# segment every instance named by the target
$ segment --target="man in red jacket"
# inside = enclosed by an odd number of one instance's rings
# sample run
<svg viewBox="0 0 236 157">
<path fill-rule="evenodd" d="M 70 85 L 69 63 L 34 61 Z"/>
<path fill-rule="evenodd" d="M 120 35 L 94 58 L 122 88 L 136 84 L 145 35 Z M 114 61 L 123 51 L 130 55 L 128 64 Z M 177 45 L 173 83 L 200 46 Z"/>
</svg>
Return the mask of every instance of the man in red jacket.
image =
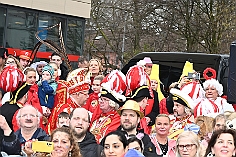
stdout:
<svg viewBox="0 0 236 157">
<path fill-rule="evenodd" d="M 51 131 L 55 129 L 58 116 L 61 112 L 66 112 L 69 114 L 70 114 L 72 110 L 79 107 L 83 107 L 88 98 L 89 89 L 89 85 L 90 81 L 85 69 L 76 69 L 69 74 L 66 81 L 60 82 L 64 84 L 66 88 L 64 88 L 65 91 L 66 89 L 69 95 L 67 100 L 65 104 L 56 104 L 58 105 L 54 107 L 51 113 L 49 120 L 48 128 L 47 130 L 50 135 Z"/>
</svg>

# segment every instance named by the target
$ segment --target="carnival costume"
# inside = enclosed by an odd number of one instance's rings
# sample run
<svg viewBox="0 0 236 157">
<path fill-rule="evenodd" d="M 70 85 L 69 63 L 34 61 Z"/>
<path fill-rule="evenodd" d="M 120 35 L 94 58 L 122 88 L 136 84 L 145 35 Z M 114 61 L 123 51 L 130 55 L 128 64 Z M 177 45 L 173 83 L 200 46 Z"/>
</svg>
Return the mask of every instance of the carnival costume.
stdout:
<svg viewBox="0 0 236 157">
<path fill-rule="evenodd" d="M 170 123 L 171 127 L 169 136 L 168 137 L 168 138 L 173 139 L 177 139 L 178 135 L 184 131 L 184 127 L 188 124 L 190 124 L 194 123 L 194 117 L 191 112 L 185 114 L 187 115 L 181 118 L 175 117 L 174 115 L 170 115 Z M 190 110 L 193 109 L 193 100 L 185 93 L 177 89 L 173 88 L 170 91 L 170 92 L 172 95 L 173 101 L 174 101 L 190 109 Z"/>
<path fill-rule="evenodd" d="M 194 117 L 196 117 L 202 115 L 206 116 L 210 116 L 214 118 L 216 115 L 224 113 L 226 111 L 233 111 L 234 113 L 234 109 L 232 105 L 227 102 L 227 100 L 221 97 L 220 97 L 223 93 L 223 86 L 215 79 L 209 79 L 203 83 L 204 89 L 208 88 L 208 86 L 216 88 L 217 92 L 218 92 L 218 96 L 215 100 L 210 98 L 206 98 L 206 97 L 200 99 L 199 98 L 200 102 L 196 104 L 196 106 L 194 110 Z"/>
<path fill-rule="evenodd" d="M 124 95 L 122 95 L 122 94 L 126 88 L 125 79 L 125 75 L 119 71 L 117 70 L 113 70 L 112 72 L 105 77 L 101 83 L 102 90 L 101 92 L 101 96 L 104 97 L 111 99 L 108 103 L 114 109 L 107 113 L 103 113 L 101 109 L 99 104 L 97 108 L 96 108 L 93 114 L 91 122 L 90 132 L 93 133 L 98 143 L 100 143 L 104 136 L 105 136 L 110 132 L 115 131 L 120 125 L 120 116 L 116 111 L 122 104 L 126 99 Z"/>
<path fill-rule="evenodd" d="M 143 107 L 142 111 L 144 114 L 146 116 L 140 120 L 140 129 L 144 129 L 144 131 L 146 134 L 150 134 L 151 130 L 151 126 L 155 123 L 155 119 L 156 117 L 159 113 L 159 107 L 158 94 L 156 91 L 152 90 L 151 85 L 150 79 L 148 75 L 144 70 L 143 66 L 138 65 L 134 65 L 136 66 L 131 67 L 127 73 L 126 76 L 126 81 L 127 87 L 125 95 L 126 95 L 127 99 L 130 99 L 135 100 L 138 98 L 144 97 L 142 98 L 148 97 L 148 104 L 144 109 Z M 148 125 L 145 117 L 150 117 L 150 121 Z"/>
<path fill-rule="evenodd" d="M 175 157 L 175 151 L 176 141 L 171 139 L 168 139 L 166 144 L 164 145 L 161 144 L 157 141 L 156 134 L 153 134 L 149 136 L 153 144 L 155 145 L 156 149 L 156 153 L 159 155 L 163 155 L 163 157 Z"/>
<path fill-rule="evenodd" d="M 51 131 L 55 129 L 56 127 L 57 120 L 58 116 L 61 112 L 66 112 L 70 114 L 73 109 L 80 107 L 82 107 L 81 105 L 76 103 L 72 97 L 70 97 L 71 94 L 77 93 L 84 90 L 89 90 L 89 85 L 90 81 L 88 75 L 87 77 L 87 73 L 86 69 L 81 68 L 75 70 L 68 74 L 67 81 L 59 81 L 61 85 L 60 84 L 60 89 L 57 89 L 58 93 L 58 103 L 54 108 L 49 119 L 48 129 L 47 130 L 50 135 Z M 68 99 L 67 98 L 66 103 L 62 103 L 65 102 L 65 94 L 67 95 Z M 69 94 L 69 96 L 68 96 L 67 94 Z"/>
</svg>

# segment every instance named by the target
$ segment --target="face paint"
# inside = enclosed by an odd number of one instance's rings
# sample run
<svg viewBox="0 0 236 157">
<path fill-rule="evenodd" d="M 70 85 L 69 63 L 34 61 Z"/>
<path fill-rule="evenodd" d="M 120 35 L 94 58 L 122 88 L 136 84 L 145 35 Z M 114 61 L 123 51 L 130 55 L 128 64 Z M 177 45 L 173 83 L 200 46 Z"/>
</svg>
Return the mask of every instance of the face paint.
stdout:
<svg viewBox="0 0 236 157">
<path fill-rule="evenodd" d="M 68 155 L 68 154 L 71 149 L 71 144 L 69 135 L 67 133 L 58 131 L 58 132 L 55 133 L 52 138 L 52 142 L 54 143 L 54 156 L 64 156 Z"/>
</svg>

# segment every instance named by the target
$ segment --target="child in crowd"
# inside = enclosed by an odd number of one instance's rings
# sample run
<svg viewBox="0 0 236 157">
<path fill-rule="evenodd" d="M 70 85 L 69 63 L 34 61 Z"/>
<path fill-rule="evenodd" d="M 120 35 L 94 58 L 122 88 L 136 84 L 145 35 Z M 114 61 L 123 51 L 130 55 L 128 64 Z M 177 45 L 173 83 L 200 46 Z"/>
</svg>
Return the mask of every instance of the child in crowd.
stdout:
<svg viewBox="0 0 236 157">
<path fill-rule="evenodd" d="M 102 81 L 104 77 L 103 75 L 99 75 L 95 77 L 93 82 L 92 87 L 93 92 L 90 94 L 85 106 L 85 108 L 89 111 L 93 113 L 98 104 L 98 98 L 99 98 L 98 94 L 100 93 L 101 85 L 101 81 Z"/>
<path fill-rule="evenodd" d="M 60 128 L 64 126 L 69 126 L 69 114 L 65 112 L 61 112 L 58 116 L 57 123 L 57 128 Z"/>
<path fill-rule="evenodd" d="M 49 65 L 45 65 L 42 71 L 42 77 L 40 81 L 38 83 L 38 94 L 41 106 L 42 106 L 43 110 L 43 112 L 44 116 L 48 117 L 50 115 L 51 111 L 49 111 L 53 108 L 54 102 L 54 97 L 56 93 L 57 85 L 57 84 L 54 78 L 53 77 L 54 73 L 54 69 L 48 64 Z"/>
</svg>

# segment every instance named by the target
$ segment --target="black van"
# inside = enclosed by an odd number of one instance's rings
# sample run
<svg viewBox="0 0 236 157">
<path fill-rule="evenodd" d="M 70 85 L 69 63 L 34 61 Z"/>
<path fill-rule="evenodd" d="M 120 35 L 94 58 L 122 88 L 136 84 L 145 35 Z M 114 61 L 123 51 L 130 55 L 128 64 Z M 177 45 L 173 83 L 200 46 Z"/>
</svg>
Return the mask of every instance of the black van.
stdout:
<svg viewBox="0 0 236 157">
<path fill-rule="evenodd" d="M 170 84 L 174 82 L 178 81 L 182 73 L 182 70 L 186 61 L 190 60 L 193 64 L 194 70 L 201 73 L 201 78 L 203 78 L 202 75 L 203 71 L 207 68 L 210 67 L 216 70 L 217 74 L 217 80 L 223 85 L 224 89 L 224 95 L 228 94 L 227 93 L 227 85 L 229 69 L 229 55 L 214 54 L 198 53 L 173 52 L 143 52 L 141 53 L 140 53 L 134 57 L 122 68 L 122 73 L 126 74 L 130 67 L 136 64 L 137 62 L 145 57 L 150 57 L 154 65 L 155 64 L 159 64 L 159 71 L 160 69 L 159 75 L 160 79 L 164 85 L 165 87 L 169 87 Z"/>
</svg>

